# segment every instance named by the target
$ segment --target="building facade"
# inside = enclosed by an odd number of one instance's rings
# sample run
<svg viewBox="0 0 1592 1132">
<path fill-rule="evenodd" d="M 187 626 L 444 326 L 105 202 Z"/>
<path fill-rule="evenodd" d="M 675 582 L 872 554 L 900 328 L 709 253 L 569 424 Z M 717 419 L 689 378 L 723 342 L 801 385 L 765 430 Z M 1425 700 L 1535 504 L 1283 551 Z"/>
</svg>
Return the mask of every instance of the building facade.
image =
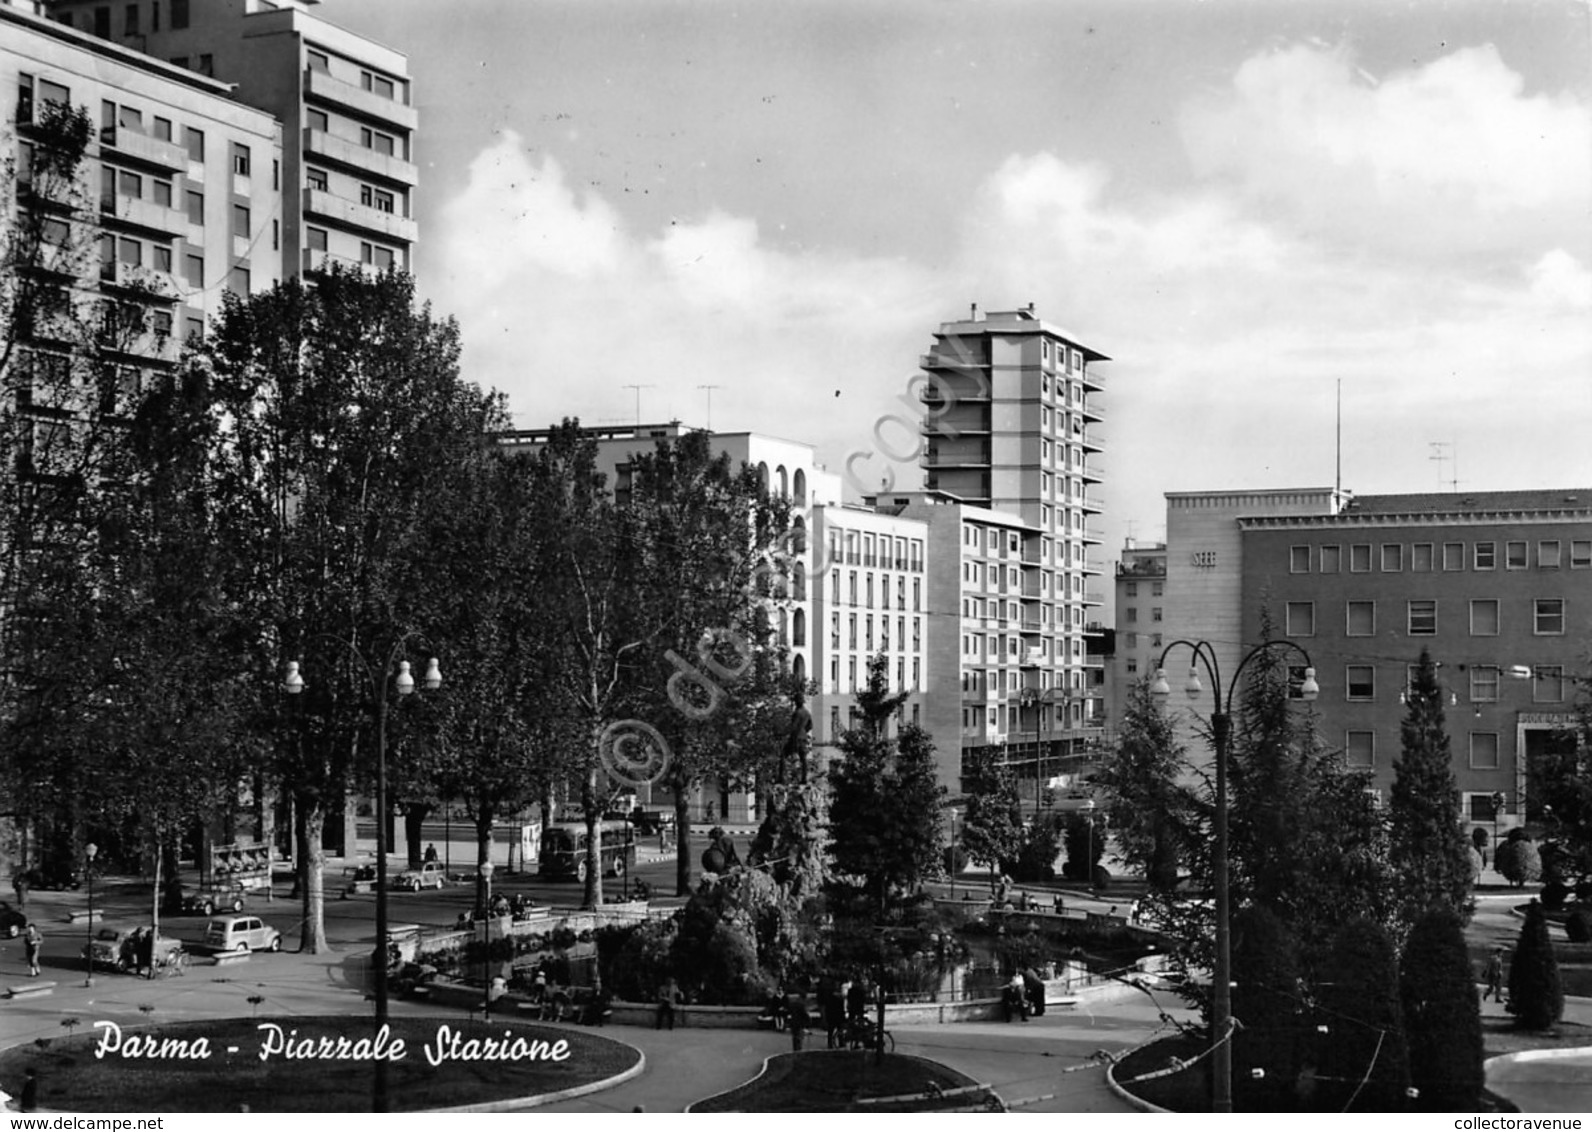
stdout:
<svg viewBox="0 0 1592 1132">
<path fill-rule="evenodd" d="M 247 195 L 278 193 L 267 209 L 265 199 L 241 204 L 260 237 L 251 243 L 253 260 L 275 259 L 271 274 L 289 277 L 329 263 L 409 271 L 418 231 L 414 216 L 418 169 L 413 152 L 418 120 L 406 55 L 317 17 L 318 0 L 130 0 L 112 5 L 91 0 L 45 0 L 51 18 L 107 41 L 229 85 L 237 102 L 271 113 L 282 125 L 282 153 L 272 159 L 242 144 L 221 151 Z"/>
<path fill-rule="evenodd" d="M 1376 789 L 1387 799 L 1398 757 L 1406 690 L 1423 649 L 1437 662 L 1456 777 L 1468 819 L 1485 830 L 1506 830 L 1536 816 L 1533 787 L 1536 760 L 1554 744 L 1569 741 L 1577 691 L 1571 677 L 1586 674 L 1592 631 L 1592 489 L 1359 496 L 1334 514 L 1241 517 L 1243 640 L 1259 640 L 1261 611 L 1268 610 L 1276 634 L 1309 652 L 1322 691 L 1315 705 L 1325 743 L 1343 750 L 1347 765 L 1371 771 Z"/>
<path fill-rule="evenodd" d="M 1165 643 L 1166 607 L 1167 547 L 1165 543 L 1139 544 L 1130 538 L 1125 544 L 1115 571 L 1115 623 L 1114 644 L 1107 667 L 1105 715 L 1108 730 L 1115 732 L 1120 727 L 1128 692 L 1135 683 L 1154 672 Z"/>
<path fill-rule="evenodd" d="M 979 519 L 958 524 L 951 579 L 968 588 L 948 606 L 966 627 L 958 656 L 963 685 L 960 726 L 964 756 L 979 747 L 1001 746 L 1008 760 L 1031 765 L 1013 768 L 1021 781 L 1044 780 L 1097 745 L 1103 735 L 1102 682 L 1091 677 L 1102 661 L 1086 649 L 1086 638 L 1099 633 L 1097 578 L 1101 571 L 1089 558 L 1099 540 L 1088 527 L 1102 507 L 1094 492 L 1103 479 L 1100 465 L 1103 378 L 1097 364 L 1109 359 L 1064 330 L 1040 319 L 1030 308 L 981 314 L 940 325 L 932 351 L 919 359 L 923 372 L 925 498 L 953 499 Z M 930 547 L 935 570 L 947 569 Z"/>
</svg>

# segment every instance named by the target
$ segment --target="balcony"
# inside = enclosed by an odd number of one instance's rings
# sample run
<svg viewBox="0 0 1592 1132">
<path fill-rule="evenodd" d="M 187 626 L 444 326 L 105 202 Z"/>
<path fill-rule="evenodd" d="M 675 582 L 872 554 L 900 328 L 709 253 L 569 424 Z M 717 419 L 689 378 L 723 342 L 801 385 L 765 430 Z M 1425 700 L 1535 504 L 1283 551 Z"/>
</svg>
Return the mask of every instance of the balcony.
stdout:
<svg viewBox="0 0 1592 1132">
<path fill-rule="evenodd" d="M 1098 463 L 1091 461 L 1077 469 L 1077 473 L 1085 483 L 1099 483 L 1104 482 L 1105 476 L 1104 470 Z"/>
<path fill-rule="evenodd" d="M 324 218 L 344 227 L 356 228 L 391 241 L 411 244 L 417 239 L 418 229 L 416 222 L 395 213 L 389 213 L 342 198 L 323 190 L 307 188 L 303 190 L 302 204 L 304 211 Z"/>
<path fill-rule="evenodd" d="M 1086 389 L 1094 391 L 1103 391 L 1105 387 L 1105 378 L 1099 371 L 1092 367 L 1086 367 L 1079 376 Z"/>
<path fill-rule="evenodd" d="M 177 302 L 182 289 L 170 274 L 150 268 L 119 262 L 101 263 L 99 277 L 101 288 L 125 292 L 127 297 L 145 302 L 169 305 Z"/>
<path fill-rule="evenodd" d="M 361 271 L 368 275 L 379 274 L 379 269 L 373 264 L 368 264 L 328 252 L 303 249 L 301 253 L 301 271 L 328 270 L 335 266 Z"/>
<path fill-rule="evenodd" d="M 1107 440 L 1106 436 L 1097 430 L 1093 429 L 1075 431 L 1070 439 L 1081 446 L 1085 452 L 1099 452 L 1104 451 Z"/>
<path fill-rule="evenodd" d="M 355 111 L 360 116 L 379 120 L 411 132 L 418 128 L 418 113 L 414 108 L 336 78 L 322 71 L 307 68 L 304 74 L 304 92 L 309 97 Z"/>
<path fill-rule="evenodd" d="M 110 151 L 123 160 L 167 171 L 186 173 L 188 169 L 188 154 L 184 147 L 171 142 L 157 139 L 125 127 L 111 126 L 100 129 L 101 152 Z"/>
<path fill-rule="evenodd" d="M 176 209 L 138 198 L 117 195 L 112 197 L 101 196 L 100 206 L 102 223 L 133 228 L 175 237 L 187 235 L 189 226 L 186 214 Z"/>
<path fill-rule="evenodd" d="M 1089 398 L 1077 408 L 1088 421 L 1103 421 L 1106 417 L 1105 409 L 1098 404 L 1093 398 Z"/>
<path fill-rule="evenodd" d="M 305 153 L 327 162 L 348 168 L 392 182 L 413 187 L 418 183 L 418 169 L 414 164 L 397 157 L 384 154 L 320 130 L 304 129 L 303 134 L 303 146 Z"/>
<path fill-rule="evenodd" d="M 1079 500 L 1078 505 L 1084 513 L 1089 513 L 1098 514 L 1103 512 L 1104 508 L 1103 502 L 1097 498 L 1091 497 Z"/>
</svg>

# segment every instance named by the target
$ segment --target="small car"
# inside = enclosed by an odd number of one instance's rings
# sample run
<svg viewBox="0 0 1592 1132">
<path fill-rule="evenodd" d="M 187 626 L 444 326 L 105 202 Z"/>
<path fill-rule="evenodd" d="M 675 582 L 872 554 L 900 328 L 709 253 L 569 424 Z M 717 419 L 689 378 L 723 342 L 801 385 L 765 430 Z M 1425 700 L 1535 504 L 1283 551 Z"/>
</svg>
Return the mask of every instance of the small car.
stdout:
<svg viewBox="0 0 1592 1132">
<path fill-rule="evenodd" d="M 420 868 L 407 870 L 390 880 L 390 888 L 397 890 L 418 891 L 424 888 L 442 889 L 446 883 L 446 871 L 440 862 L 433 861 L 424 863 Z"/>
<path fill-rule="evenodd" d="M 81 881 L 77 873 L 70 865 L 60 861 L 54 861 L 28 870 L 23 874 L 25 883 L 28 888 L 36 890 L 76 890 L 80 888 Z"/>
<path fill-rule="evenodd" d="M 0 902 L 0 935 L 13 939 L 17 938 L 25 928 L 28 922 L 28 917 L 5 902 Z"/>
<path fill-rule="evenodd" d="M 120 972 L 136 969 L 140 964 L 139 933 L 147 929 L 108 926 L 101 928 L 82 950 L 83 957 L 90 960 L 93 966 L 101 966 Z M 184 949 L 183 941 L 165 936 L 157 936 L 153 953 L 154 964 L 158 967 L 169 966 Z"/>
<path fill-rule="evenodd" d="M 204 938 L 205 945 L 219 952 L 249 952 L 257 950 L 281 951 L 282 939 L 280 931 L 256 917 L 235 915 L 211 919 L 207 925 Z"/>
<path fill-rule="evenodd" d="M 181 903 L 181 914 L 212 916 L 219 910 L 229 910 L 233 912 L 241 912 L 245 906 L 244 890 L 241 886 L 203 888 L 190 892 L 184 892 Z"/>
</svg>

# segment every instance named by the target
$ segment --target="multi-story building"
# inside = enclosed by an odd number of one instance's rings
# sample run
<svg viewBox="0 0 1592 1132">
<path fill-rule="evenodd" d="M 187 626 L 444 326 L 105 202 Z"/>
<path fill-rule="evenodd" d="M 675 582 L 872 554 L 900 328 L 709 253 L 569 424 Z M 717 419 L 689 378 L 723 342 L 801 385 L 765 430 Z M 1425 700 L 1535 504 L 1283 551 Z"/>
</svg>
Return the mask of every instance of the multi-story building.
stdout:
<svg viewBox="0 0 1592 1132">
<path fill-rule="evenodd" d="M 928 666 L 929 616 L 926 522 L 866 507 L 827 504 L 812 508 L 812 537 L 823 554 L 813 563 L 813 677 L 820 690 L 813 708 L 815 744 L 831 748 L 843 731 L 856 725 L 856 693 L 867 686 L 869 659 L 883 654 L 891 693 L 909 693 L 900 713 L 902 721 L 928 727 L 924 711 L 934 671 Z"/>
<path fill-rule="evenodd" d="M 1165 543 L 1142 545 L 1129 538 L 1125 544 L 1115 571 L 1115 630 L 1105 694 L 1107 727 L 1113 730 L 1120 727 L 1128 691 L 1135 682 L 1154 672 L 1165 642 L 1166 610 L 1167 547 Z"/>
<path fill-rule="evenodd" d="M 1090 549 L 1101 541 L 1089 531 L 1090 518 L 1102 510 L 1094 489 L 1104 478 L 1096 459 L 1103 446 L 1095 425 L 1104 418 L 1098 397 L 1105 386 L 1097 364 L 1109 359 L 1059 327 L 1043 322 L 1030 308 L 981 315 L 975 306 L 968 319 L 941 324 L 932 351 L 920 358 L 928 383 L 923 392 L 926 488 L 930 496 L 941 495 L 983 513 L 979 523 L 962 523 L 953 560 L 964 570 L 999 571 L 1002 587 L 959 595 L 948 607 L 967 621 L 967 646 L 981 648 L 962 657 L 962 752 L 998 744 L 1013 763 L 1022 781 L 1047 780 L 1068 756 L 1080 755 L 1101 737 L 1104 712 L 1090 669 L 1102 662 L 1086 653 L 1086 636 L 1100 631 L 1092 612 L 1102 601 L 1089 584 L 1101 571 L 1089 562 Z M 999 641 L 998 657 L 1021 661 L 1014 676 L 989 667 L 991 640 Z"/>
<path fill-rule="evenodd" d="M 266 257 L 275 260 L 269 274 L 290 277 L 330 262 L 409 271 L 418 234 L 413 199 L 419 175 L 412 148 L 418 124 L 406 55 L 318 18 L 319 0 L 133 0 L 112 5 L 95 0 L 44 0 L 51 17 L 99 38 L 229 85 L 237 102 L 266 111 L 281 121 L 283 143 L 280 158 L 238 141 L 221 149 L 252 228 L 261 234 L 250 245 L 251 269 L 261 275 Z"/>
<path fill-rule="evenodd" d="M 817 509 L 840 504 L 840 477 L 824 468 L 809 445 L 750 432 L 710 433 L 715 451 L 727 455 L 733 465 L 754 468 L 768 492 L 788 498 L 792 509 L 790 534 L 777 551 L 789 564 L 790 586 L 769 608 L 777 643 L 787 649 L 793 677 L 807 682 L 817 678 L 815 592 L 823 564 L 814 547 L 821 544 L 813 533 Z M 654 451 L 660 442 L 675 442 L 688 433 L 700 431 L 673 421 L 665 423 L 594 427 L 584 430 L 596 443 L 596 467 L 619 502 L 630 494 L 633 462 L 637 456 Z M 745 820 L 757 804 L 754 794 L 733 790 L 727 783 L 714 783 L 704 788 L 698 805 L 730 820 Z M 498 439 L 507 448 L 537 448 L 546 443 L 552 429 L 529 429 L 506 432 Z M 661 788 L 654 787 L 650 800 L 653 804 L 670 804 Z M 815 733 L 821 724 L 815 712 Z"/>
<path fill-rule="evenodd" d="M 1508 829 L 1533 816 L 1536 761 L 1552 744 L 1570 741 L 1576 691 L 1571 676 L 1586 674 L 1592 629 L 1592 489 L 1359 496 L 1330 514 L 1242 516 L 1234 522 L 1241 542 L 1241 617 L 1243 641 L 1258 641 L 1264 610 L 1276 634 L 1303 647 L 1313 661 L 1321 691 L 1316 706 L 1324 741 L 1343 750 L 1348 765 L 1369 770 L 1384 798 L 1392 781 L 1410 676 L 1424 649 L 1438 662 L 1455 773 L 1469 819 L 1487 829 Z M 1502 812 L 1494 812 L 1494 795 L 1502 796 Z"/>
</svg>

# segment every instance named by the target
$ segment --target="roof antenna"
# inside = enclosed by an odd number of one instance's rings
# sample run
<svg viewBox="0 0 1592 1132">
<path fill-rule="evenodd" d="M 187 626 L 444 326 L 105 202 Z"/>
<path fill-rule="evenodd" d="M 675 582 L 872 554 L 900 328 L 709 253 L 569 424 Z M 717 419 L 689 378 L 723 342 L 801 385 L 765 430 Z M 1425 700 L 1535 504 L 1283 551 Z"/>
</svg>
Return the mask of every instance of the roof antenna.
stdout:
<svg viewBox="0 0 1592 1132">
<path fill-rule="evenodd" d="M 976 302 L 969 305 L 971 309 L 970 318 L 972 320 L 977 320 L 978 308 Z"/>
</svg>

